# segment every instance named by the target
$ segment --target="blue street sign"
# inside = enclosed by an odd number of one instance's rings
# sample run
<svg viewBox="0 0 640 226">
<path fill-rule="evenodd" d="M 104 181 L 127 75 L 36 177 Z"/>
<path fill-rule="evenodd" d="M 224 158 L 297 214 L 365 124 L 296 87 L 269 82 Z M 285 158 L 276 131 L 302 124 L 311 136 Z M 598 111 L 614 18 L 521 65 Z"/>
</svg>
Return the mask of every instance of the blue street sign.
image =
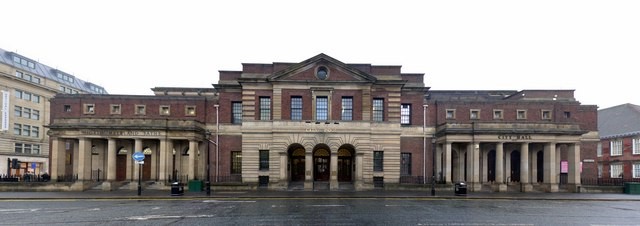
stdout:
<svg viewBox="0 0 640 226">
<path fill-rule="evenodd" d="M 136 152 L 132 154 L 132 158 L 136 161 L 143 161 L 145 157 L 143 153 L 141 152 Z"/>
</svg>

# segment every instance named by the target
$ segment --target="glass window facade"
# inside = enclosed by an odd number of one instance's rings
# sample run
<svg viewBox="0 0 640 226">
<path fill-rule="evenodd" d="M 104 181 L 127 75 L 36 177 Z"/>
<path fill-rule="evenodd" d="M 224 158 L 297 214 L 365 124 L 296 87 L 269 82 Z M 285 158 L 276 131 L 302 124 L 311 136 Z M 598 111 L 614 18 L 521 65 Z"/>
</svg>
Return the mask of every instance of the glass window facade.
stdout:
<svg viewBox="0 0 640 226">
<path fill-rule="evenodd" d="M 328 98 L 325 96 L 320 96 L 316 97 L 316 120 L 320 121 L 324 121 L 328 120 Z"/>
<path fill-rule="evenodd" d="M 240 102 L 232 102 L 232 123 L 235 124 L 241 124 L 242 122 L 242 103 Z"/>
<path fill-rule="evenodd" d="M 342 101 L 341 106 L 342 104 L 341 116 L 341 120 L 345 121 L 349 121 L 353 120 L 353 97 L 342 97 Z"/>
<path fill-rule="evenodd" d="M 377 98 L 373 99 L 373 121 L 384 121 L 384 99 L 380 98 Z"/>
<path fill-rule="evenodd" d="M 259 100 L 260 116 L 260 120 L 271 120 L 271 98 L 269 97 L 260 97 Z"/>
<path fill-rule="evenodd" d="M 379 172 L 383 171 L 383 152 L 381 151 L 374 151 L 374 154 L 373 159 L 374 163 L 373 170 L 377 172 Z"/>
<path fill-rule="evenodd" d="M 411 105 L 409 104 L 402 104 L 401 107 L 401 124 L 403 125 L 407 125 L 411 124 Z"/>
</svg>

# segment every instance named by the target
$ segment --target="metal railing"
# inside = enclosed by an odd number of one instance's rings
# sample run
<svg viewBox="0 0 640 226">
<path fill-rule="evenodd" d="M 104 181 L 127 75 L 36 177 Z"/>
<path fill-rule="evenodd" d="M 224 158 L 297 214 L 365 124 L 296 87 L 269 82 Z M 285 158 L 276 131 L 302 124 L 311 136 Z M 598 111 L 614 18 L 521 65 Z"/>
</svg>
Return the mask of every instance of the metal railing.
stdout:
<svg viewBox="0 0 640 226">
<path fill-rule="evenodd" d="M 581 184 L 584 185 L 606 186 L 624 186 L 624 183 L 629 182 L 640 182 L 640 178 L 630 178 L 626 179 L 620 178 L 582 178 L 581 180 Z"/>
<path fill-rule="evenodd" d="M 46 182 L 50 181 L 51 177 L 47 174 L 37 174 L 39 175 L 33 174 L 13 175 L 8 175 L 4 174 L 6 175 L 0 175 L 0 182 Z"/>
</svg>

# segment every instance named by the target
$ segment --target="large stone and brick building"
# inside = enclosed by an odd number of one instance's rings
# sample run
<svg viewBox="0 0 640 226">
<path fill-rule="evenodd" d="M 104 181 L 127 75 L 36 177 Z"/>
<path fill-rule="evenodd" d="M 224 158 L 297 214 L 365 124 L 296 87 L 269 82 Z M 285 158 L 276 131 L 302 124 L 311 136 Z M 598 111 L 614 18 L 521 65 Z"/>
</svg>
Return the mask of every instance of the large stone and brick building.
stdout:
<svg viewBox="0 0 640 226">
<path fill-rule="evenodd" d="M 77 94 L 81 93 L 102 94 L 106 93 L 103 87 L 77 78 L 69 73 L 50 67 L 32 59 L 14 52 L 6 51 L 0 48 L 0 106 L 2 106 L 2 116 L 0 120 L 0 177 L 18 177 L 28 174 L 41 174 L 48 171 L 49 139 L 46 126 L 50 124 L 49 115 L 50 104 L 48 100 L 58 93 Z"/>
<path fill-rule="evenodd" d="M 579 104 L 570 90 L 431 91 L 425 84 L 423 74 L 401 72 L 401 66 L 382 66 L 366 64 L 346 64 L 323 53 L 298 63 L 244 64 L 241 71 L 220 71 L 219 81 L 210 88 L 155 87 L 153 96 L 109 95 L 59 95 L 52 99 L 51 124 L 51 176 L 78 174 L 80 181 L 90 180 L 92 173 L 101 170 L 104 174 L 103 189 L 113 189 L 128 181 L 138 179 L 138 167 L 142 167 L 142 180 L 166 186 L 166 182 L 178 179 L 210 180 L 215 184 L 233 182 L 254 187 L 262 186 L 271 189 L 352 189 L 359 190 L 429 183 L 434 180 L 443 183 L 467 181 L 470 190 L 539 190 L 553 192 L 563 189 L 574 191 L 579 187 L 581 175 L 595 175 L 596 167 L 588 163 L 581 164 L 583 158 L 595 152 L 598 141 L 596 125 L 597 106 Z M 144 165 L 135 164 L 131 157 L 133 151 L 145 153 Z"/>
</svg>

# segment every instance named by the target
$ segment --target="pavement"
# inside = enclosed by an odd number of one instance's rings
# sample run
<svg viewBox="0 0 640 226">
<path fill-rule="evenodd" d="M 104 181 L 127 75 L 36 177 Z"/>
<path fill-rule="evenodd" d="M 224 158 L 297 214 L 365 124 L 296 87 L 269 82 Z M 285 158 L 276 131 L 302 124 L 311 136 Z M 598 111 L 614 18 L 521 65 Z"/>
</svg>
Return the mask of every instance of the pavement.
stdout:
<svg viewBox="0 0 640 226">
<path fill-rule="evenodd" d="M 87 191 L 59 192 L 0 192 L 0 200 L 50 200 L 81 199 L 128 199 L 132 200 L 149 199 L 419 199 L 423 200 L 428 199 L 438 200 L 447 199 L 492 199 L 515 200 L 547 200 L 570 201 L 640 201 L 640 194 L 585 193 L 552 193 L 532 192 L 528 193 L 512 192 L 470 192 L 465 195 L 455 195 L 453 191 L 437 191 L 434 197 L 430 191 L 373 190 L 367 191 L 285 191 L 263 190 L 239 191 L 216 191 L 212 190 L 210 196 L 203 191 L 185 191 L 183 195 L 175 196 L 168 190 L 142 190 L 139 196 L 137 190 L 120 190 L 112 191 L 88 190 Z"/>
</svg>

